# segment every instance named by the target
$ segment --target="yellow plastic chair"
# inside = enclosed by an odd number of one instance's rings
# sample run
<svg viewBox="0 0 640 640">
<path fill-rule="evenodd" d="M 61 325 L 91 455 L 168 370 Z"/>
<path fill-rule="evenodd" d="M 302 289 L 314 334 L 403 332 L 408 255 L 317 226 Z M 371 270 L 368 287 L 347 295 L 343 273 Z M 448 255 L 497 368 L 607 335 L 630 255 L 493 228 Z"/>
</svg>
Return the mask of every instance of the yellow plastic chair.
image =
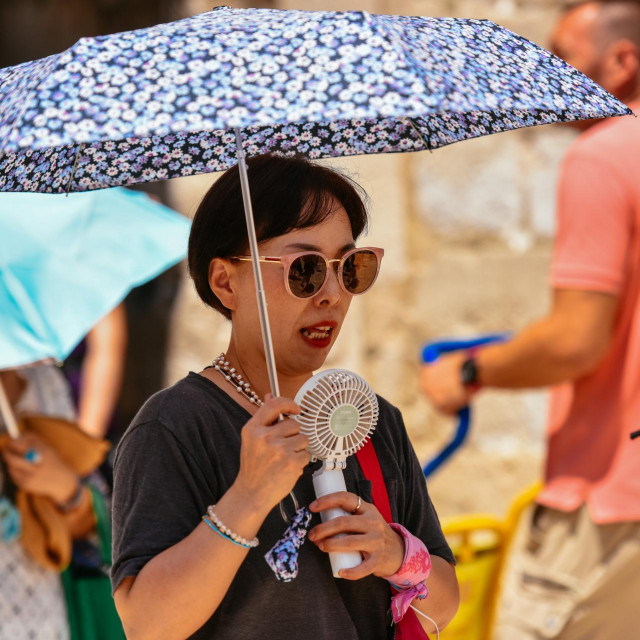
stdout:
<svg viewBox="0 0 640 640">
<path fill-rule="evenodd" d="M 536 482 L 519 494 L 512 503 L 504 521 L 492 515 L 477 514 L 446 519 L 443 520 L 443 530 L 457 560 L 456 572 L 460 586 L 461 601 L 458 613 L 446 629 L 440 634 L 441 640 L 491 640 L 502 574 L 512 539 L 515 533 L 524 510 L 532 504 L 541 487 L 541 482 Z"/>
</svg>

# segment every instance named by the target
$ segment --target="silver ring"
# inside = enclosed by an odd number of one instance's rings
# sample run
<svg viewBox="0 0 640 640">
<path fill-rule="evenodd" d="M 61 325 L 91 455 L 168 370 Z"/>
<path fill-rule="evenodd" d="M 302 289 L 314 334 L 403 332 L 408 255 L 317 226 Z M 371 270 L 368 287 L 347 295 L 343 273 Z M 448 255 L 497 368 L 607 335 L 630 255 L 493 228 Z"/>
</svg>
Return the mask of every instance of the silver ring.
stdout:
<svg viewBox="0 0 640 640">
<path fill-rule="evenodd" d="M 360 496 L 358 496 L 358 502 L 356 507 L 351 512 L 350 511 L 351 515 L 356 515 L 361 507 L 362 501 Z"/>
</svg>

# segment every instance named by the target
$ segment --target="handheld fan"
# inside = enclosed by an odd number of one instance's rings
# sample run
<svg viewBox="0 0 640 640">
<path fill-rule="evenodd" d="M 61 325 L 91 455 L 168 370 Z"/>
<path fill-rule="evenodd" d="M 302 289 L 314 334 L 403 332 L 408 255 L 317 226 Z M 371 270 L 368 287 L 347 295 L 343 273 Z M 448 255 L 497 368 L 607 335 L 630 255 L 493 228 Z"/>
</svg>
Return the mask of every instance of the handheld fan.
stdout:
<svg viewBox="0 0 640 640">
<path fill-rule="evenodd" d="M 300 425 L 300 429 L 309 439 L 308 451 L 312 461 L 321 460 L 324 465 L 312 475 L 315 493 L 318 498 L 328 494 L 347 490 L 343 474 L 347 458 L 361 448 L 375 428 L 379 413 L 378 403 L 374 392 L 364 379 L 350 371 L 331 369 L 317 374 L 308 380 L 297 393 L 295 401 L 303 410 L 295 419 Z M 359 552 L 329 553 L 333 575 L 337 578 L 340 570 L 357 566 L 363 561 Z M 342 509 L 336 508 L 321 512 L 322 522 L 347 514 Z"/>
</svg>

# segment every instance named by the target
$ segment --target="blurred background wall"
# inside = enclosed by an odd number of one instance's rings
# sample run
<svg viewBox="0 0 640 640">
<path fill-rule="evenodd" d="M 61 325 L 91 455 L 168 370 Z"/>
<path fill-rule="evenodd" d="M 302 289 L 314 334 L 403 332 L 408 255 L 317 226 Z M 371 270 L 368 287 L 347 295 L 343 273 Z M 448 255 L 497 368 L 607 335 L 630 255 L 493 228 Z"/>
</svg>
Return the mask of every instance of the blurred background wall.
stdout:
<svg viewBox="0 0 640 640">
<path fill-rule="evenodd" d="M 436 152 L 342 159 L 331 163 L 352 174 L 370 194 L 372 222 L 367 244 L 384 246 L 386 253 L 381 275 L 373 291 L 355 301 L 327 366 L 349 368 L 363 375 L 376 390 L 401 409 L 420 459 L 426 460 L 452 435 L 453 421 L 435 415 L 418 389 L 418 356 L 422 343 L 442 336 L 469 336 L 484 332 L 515 331 L 545 312 L 548 305 L 547 273 L 554 230 L 554 189 L 559 162 L 574 134 L 560 125 L 500 134 L 447 147 Z M 540 474 L 547 398 L 544 392 L 509 393 L 488 391 L 477 397 L 472 433 L 466 447 L 429 482 L 430 490 L 441 516 L 479 510 L 502 513 L 515 493 Z M 80 35 L 92 35 L 145 26 L 212 9 L 218 2 L 196 0 L 5 0 L 0 3 L 0 61 L 3 66 L 54 53 L 72 44 Z M 151 365 L 149 346 L 136 355 L 134 342 L 129 360 L 148 367 L 126 381 L 125 394 L 135 388 L 145 390 L 128 403 L 135 405 L 161 379 L 169 385 L 191 370 L 198 371 L 225 348 L 229 326 L 199 302 L 182 266 L 178 273 L 174 299 L 169 305 L 163 293 L 155 317 L 172 317 L 162 344 L 157 347 L 163 358 Z M 276 0 L 226 3 L 234 7 L 263 7 L 317 10 L 364 10 L 375 13 L 483 18 L 491 19 L 544 46 L 561 2 L 555 0 Z M 215 176 L 207 175 L 171 181 L 164 196 L 177 209 L 190 216 Z M 146 314 L 139 330 L 154 320 Z M 145 386 L 145 376 L 156 377 Z"/>
</svg>

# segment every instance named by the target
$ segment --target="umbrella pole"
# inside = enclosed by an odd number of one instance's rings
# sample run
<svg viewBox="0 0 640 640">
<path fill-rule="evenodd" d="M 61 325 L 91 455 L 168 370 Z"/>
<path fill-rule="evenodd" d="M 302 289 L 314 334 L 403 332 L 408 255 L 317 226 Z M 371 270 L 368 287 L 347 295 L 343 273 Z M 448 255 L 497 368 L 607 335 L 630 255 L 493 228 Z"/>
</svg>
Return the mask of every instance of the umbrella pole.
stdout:
<svg viewBox="0 0 640 640">
<path fill-rule="evenodd" d="M 9 402 L 9 400 L 4 388 L 1 377 L 0 378 L 0 412 L 2 416 L 8 432 L 13 439 L 19 438 L 20 434 L 16 419 L 15 414 Z"/>
<path fill-rule="evenodd" d="M 252 261 L 261 329 L 267 369 L 271 392 L 274 397 L 279 397 L 280 393 L 269 321 L 266 298 L 264 290 L 261 269 L 259 259 L 259 253 L 250 194 L 246 158 L 242 143 L 240 129 L 235 127 L 236 147 L 243 202 L 250 250 Z M 284 501 L 280 501 L 279 506 L 281 515 L 286 522 L 290 522 L 284 507 Z M 292 499 L 295 511 L 298 512 L 298 503 L 295 495 L 292 489 L 289 495 Z M 281 421 L 284 416 L 280 416 Z"/>
<path fill-rule="evenodd" d="M 240 128 L 235 128 L 236 144 L 236 149 L 247 230 L 255 282 L 260 323 L 265 353 L 265 357 L 271 392 L 275 398 L 280 395 L 268 314 L 259 259 L 259 254 L 250 194 L 246 158 L 242 143 Z"/>
</svg>

